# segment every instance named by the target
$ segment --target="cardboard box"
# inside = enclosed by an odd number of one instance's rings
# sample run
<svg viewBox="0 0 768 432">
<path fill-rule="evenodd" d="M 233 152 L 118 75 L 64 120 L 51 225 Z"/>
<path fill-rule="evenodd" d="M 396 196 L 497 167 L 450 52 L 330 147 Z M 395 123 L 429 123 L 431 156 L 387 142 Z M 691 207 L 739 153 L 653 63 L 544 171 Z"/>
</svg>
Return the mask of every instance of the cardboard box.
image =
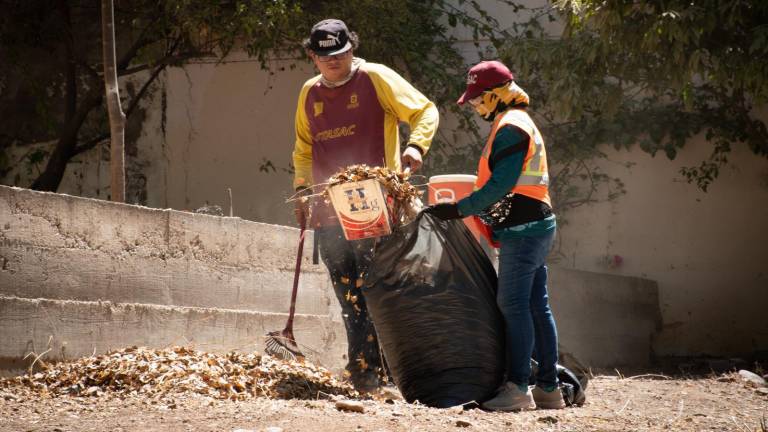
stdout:
<svg viewBox="0 0 768 432">
<path fill-rule="evenodd" d="M 330 198 L 347 240 L 357 240 L 378 237 L 391 234 L 392 230 L 386 199 L 386 195 L 380 182 L 374 179 L 362 180 L 364 181 L 342 183 L 328 188 Z"/>
</svg>

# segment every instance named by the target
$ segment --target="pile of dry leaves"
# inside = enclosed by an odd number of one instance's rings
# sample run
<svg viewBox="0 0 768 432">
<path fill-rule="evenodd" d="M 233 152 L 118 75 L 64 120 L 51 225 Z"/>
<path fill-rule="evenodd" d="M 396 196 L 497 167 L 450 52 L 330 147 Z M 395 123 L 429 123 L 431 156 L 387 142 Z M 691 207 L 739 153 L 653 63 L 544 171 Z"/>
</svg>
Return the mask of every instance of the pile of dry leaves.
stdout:
<svg viewBox="0 0 768 432">
<path fill-rule="evenodd" d="M 219 354 L 198 351 L 185 347 L 157 350 L 140 347 L 131 347 L 103 355 L 83 358 L 74 362 L 45 365 L 43 371 L 7 380 L 4 385 L 23 385 L 39 392 L 52 395 L 95 396 L 108 391 L 128 394 L 161 395 L 175 393 L 190 392 L 222 399 L 241 400 L 260 396 L 285 399 L 315 399 L 321 394 L 351 396 L 355 391 L 348 385 L 337 380 L 328 370 L 303 361 L 284 361 L 268 356 L 234 352 Z"/>
</svg>

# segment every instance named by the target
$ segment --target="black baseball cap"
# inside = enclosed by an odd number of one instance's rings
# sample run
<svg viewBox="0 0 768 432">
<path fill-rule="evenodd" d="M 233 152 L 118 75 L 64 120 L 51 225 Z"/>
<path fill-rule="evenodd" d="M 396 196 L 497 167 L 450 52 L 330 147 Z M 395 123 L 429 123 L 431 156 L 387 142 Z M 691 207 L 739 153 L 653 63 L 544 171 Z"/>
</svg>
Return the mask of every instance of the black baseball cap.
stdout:
<svg viewBox="0 0 768 432">
<path fill-rule="evenodd" d="M 315 54 L 323 56 L 339 54 L 347 51 L 352 48 L 349 31 L 346 25 L 343 21 L 336 19 L 326 19 L 315 24 L 311 30 L 309 47 Z"/>
</svg>

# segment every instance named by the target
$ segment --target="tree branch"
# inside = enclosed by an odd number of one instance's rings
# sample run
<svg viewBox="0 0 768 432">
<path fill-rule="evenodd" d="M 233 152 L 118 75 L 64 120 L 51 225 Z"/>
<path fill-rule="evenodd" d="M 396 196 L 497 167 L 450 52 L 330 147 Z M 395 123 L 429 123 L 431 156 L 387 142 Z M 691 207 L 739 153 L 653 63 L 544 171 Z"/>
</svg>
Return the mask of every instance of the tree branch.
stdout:
<svg viewBox="0 0 768 432">
<path fill-rule="evenodd" d="M 75 148 L 72 153 L 73 157 L 92 149 L 101 143 L 109 139 L 111 134 L 105 133 L 91 139 L 85 143 Z"/>
<path fill-rule="evenodd" d="M 169 65 L 176 61 L 195 56 L 191 53 L 188 55 L 169 56 L 161 60 L 150 76 L 144 83 L 138 93 L 131 100 L 131 102 L 125 112 L 126 118 L 129 118 L 132 112 L 137 108 L 139 103 L 143 98 L 152 84 L 158 77 L 161 72 Z M 73 151 L 73 156 L 78 155 L 95 147 L 100 143 L 109 138 L 108 132 L 103 134 L 99 135 L 78 146 Z"/>
<path fill-rule="evenodd" d="M 78 90 L 76 77 L 77 75 L 75 58 L 74 41 L 72 32 L 70 8 L 66 0 L 60 0 L 58 4 L 61 15 L 64 28 L 63 41 L 65 56 L 65 76 L 64 119 L 64 124 L 68 123 L 76 113 Z"/>
<path fill-rule="evenodd" d="M 117 67 L 118 73 L 127 68 L 140 49 L 154 42 L 154 41 L 146 37 L 149 30 L 160 18 L 161 14 L 158 13 L 156 17 L 143 29 L 133 44 L 120 58 L 117 62 Z"/>
<path fill-rule="evenodd" d="M 118 76 L 124 76 L 129 75 L 146 70 L 148 70 L 161 65 L 164 67 L 179 63 L 180 62 L 205 55 L 211 53 L 196 53 L 189 52 L 180 54 L 167 56 L 153 64 L 148 63 L 126 69 L 119 71 Z"/>
<path fill-rule="evenodd" d="M 168 49 L 165 57 L 157 62 L 157 66 L 148 79 L 142 86 L 140 90 L 134 98 L 132 99 L 130 107 L 126 110 L 126 117 L 128 117 L 135 109 L 140 101 L 146 93 L 151 84 L 153 83 L 162 71 L 173 61 L 175 62 L 188 55 L 191 56 L 191 54 L 185 54 L 173 55 L 173 54 L 181 43 L 181 38 L 176 38 Z"/>
<path fill-rule="evenodd" d="M 161 62 L 155 69 L 150 76 L 144 83 L 135 97 L 132 98 L 130 106 L 127 109 L 125 113 L 126 117 L 130 117 L 131 113 L 135 110 L 139 103 L 146 93 L 151 85 L 157 78 L 162 71 L 168 66 L 169 63 Z"/>
<path fill-rule="evenodd" d="M 162 64 L 156 68 L 141 88 L 134 98 L 132 98 L 131 103 L 125 112 L 126 119 L 130 117 L 131 113 L 136 109 L 139 103 L 146 93 L 151 85 L 157 78 L 162 71 L 167 67 L 167 64 Z M 92 149 L 102 142 L 110 138 L 110 133 L 104 133 L 93 138 L 75 148 L 72 152 L 72 156 L 78 155 Z"/>
<path fill-rule="evenodd" d="M 49 159 L 45 169 L 31 185 L 32 189 L 56 192 L 63 176 L 66 166 L 72 155 L 77 143 L 77 135 L 80 128 L 90 112 L 100 104 L 103 96 L 100 88 L 96 87 L 90 91 L 82 101 L 79 108 L 75 113 L 71 120 L 64 125 L 58 141 Z"/>
</svg>

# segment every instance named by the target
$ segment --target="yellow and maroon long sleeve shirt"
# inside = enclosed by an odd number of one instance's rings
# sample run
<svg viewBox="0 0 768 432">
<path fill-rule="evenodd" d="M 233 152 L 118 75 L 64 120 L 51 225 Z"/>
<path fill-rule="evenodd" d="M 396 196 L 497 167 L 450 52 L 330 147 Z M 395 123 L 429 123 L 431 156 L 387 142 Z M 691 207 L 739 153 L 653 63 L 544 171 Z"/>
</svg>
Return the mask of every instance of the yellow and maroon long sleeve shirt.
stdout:
<svg viewBox="0 0 768 432">
<path fill-rule="evenodd" d="M 294 188 L 325 182 L 330 176 L 349 165 L 356 164 L 367 164 L 371 166 L 383 166 L 396 170 L 400 169 L 400 148 L 398 126 L 399 121 L 408 123 L 411 130 L 408 145 L 415 145 L 424 154 L 428 151 L 438 125 L 438 112 L 434 104 L 397 73 L 384 65 L 363 62 L 350 80 L 342 86 L 331 88 L 322 85 L 319 75 L 307 81 L 300 92 L 295 120 L 296 138 L 293 159 L 295 169 Z"/>
</svg>

